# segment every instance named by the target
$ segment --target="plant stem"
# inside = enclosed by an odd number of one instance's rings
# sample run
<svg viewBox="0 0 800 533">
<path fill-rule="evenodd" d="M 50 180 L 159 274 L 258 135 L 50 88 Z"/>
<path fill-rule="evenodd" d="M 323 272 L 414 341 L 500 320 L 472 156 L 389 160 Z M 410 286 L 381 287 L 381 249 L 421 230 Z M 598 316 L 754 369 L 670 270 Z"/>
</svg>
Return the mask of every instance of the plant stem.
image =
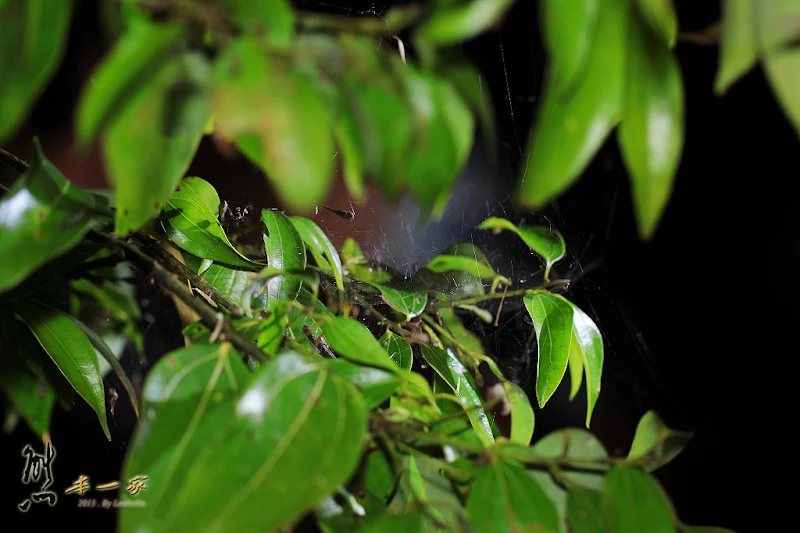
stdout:
<svg viewBox="0 0 800 533">
<path fill-rule="evenodd" d="M 26 172 L 29 168 L 29 164 L 22 159 L 1 148 L 0 149 L 0 161 L 15 170 L 21 173 Z"/>
<path fill-rule="evenodd" d="M 484 295 L 467 298 L 459 300 L 452 300 L 448 302 L 453 306 L 464 305 L 468 305 L 494 299 L 511 298 L 518 296 L 523 296 L 538 290 L 547 290 L 551 288 L 568 285 L 571 280 L 563 279 L 557 279 L 545 283 L 538 287 L 519 289 L 502 293 L 496 292 Z"/>
</svg>

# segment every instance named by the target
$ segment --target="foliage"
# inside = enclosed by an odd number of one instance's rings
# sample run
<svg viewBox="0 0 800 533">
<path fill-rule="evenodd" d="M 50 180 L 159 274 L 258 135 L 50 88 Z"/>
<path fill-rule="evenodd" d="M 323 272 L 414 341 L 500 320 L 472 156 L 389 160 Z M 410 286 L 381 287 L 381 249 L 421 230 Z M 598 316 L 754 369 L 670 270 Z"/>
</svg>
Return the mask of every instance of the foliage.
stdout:
<svg viewBox="0 0 800 533">
<path fill-rule="evenodd" d="M 286 0 L 122 1 L 113 10 L 121 30 L 80 97 L 74 130 L 81 149 L 98 142 L 114 193 L 110 197 L 74 186 L 48 161 L 35 140 L 31 165 L 2 151 L 2 159 L 23 174 L 0 198 L 0 386 L 13 408 L 45 442 L 55 402 L 79 395 L 95 412 L 108 439 L 104 375 L 118 373 L 140 419 L 124 465 L 125 475 L 149 475 L 148 507 L 122 509 L 120 531 L 272 531 L 311 516 L 321 531 L 701 531 L 681 523 L 651 472 L 673 459 L 690 441 L 690 435 L 668 428 L 654 411 L 643 415 L 628 455 L 613 458 L 586 428 L 566 428 L 534 440 L 535 406 L 517 384 L 507 380 L 481 343 L 462 323 L 466 313 L 493 321 L 483 304 L 494 299 L 522 299 L 537 339 L 536 408 L 543 408 L 569 372 L 572 400 L 585 383 L 587 429 L 600 394 L 604 349 L 598 325 L 563 294 L 570 280 L 549 278 L 566 249 L 557 230 L 489 218 L 478 229 L 512 232 L 543 260 L 541 283 L 516 289 L 471 243 L 451 246 L 408 280 L 366 258 L 353 238 L 338 251 L 319 227 L 305 216 L 331 189 L 334 154 L 339 152 L 349 193 L 362 198 L 369 182 L 393 200 L 410 191 L 429 216 L 440 215 L 480 127 L 491 138 L 492 110 L 475 67 L 450 55 L 455 45 L 492 27 L 512 4 L 509 0 L 439 1 L 393 8 L 383 20 L 322 16 L 295 9 Z M 652 236 L 670 195 L 683 144 L 683 87 L 675 52 L 679 26 L 671 1 L 546 0 L 543 29 L 552 64 L 518 188 L 522 206 L 542 207 L 576 181 L 615 126 L 631 180 L 641 236 Z M 11 138 L 55 72 L 68 35 L 72 1 L 0 0 L 0 143 Z M 789 118 L 800 123 L 794 82 L 796 33 L 780 22 L 798 14 L 789 2 L 775 2 L 757 12 L 749 0 L 728 0 L 717 92 L 722 92 L 760 59 Z M 228 140 L 262 168 L 292 215 L 265 209 L 255 227 L 258 245 L 245 248 L 220 220 L 220 198 L 208 181 L 184 175 L 204 134 Z M 141 350 L 141 306 L 128 280 L 139 271 L 173 297 L 184 319 L 186 347 L 166 355 L 150 369 L 138 400 L 110 344 L 117 337 Z M 413 46 L 411 53 L 377 50 L 375 39 L 403 34 Z M 498 428 L 502 419 L 511 419 L 507 434 Z"/>
</svg>

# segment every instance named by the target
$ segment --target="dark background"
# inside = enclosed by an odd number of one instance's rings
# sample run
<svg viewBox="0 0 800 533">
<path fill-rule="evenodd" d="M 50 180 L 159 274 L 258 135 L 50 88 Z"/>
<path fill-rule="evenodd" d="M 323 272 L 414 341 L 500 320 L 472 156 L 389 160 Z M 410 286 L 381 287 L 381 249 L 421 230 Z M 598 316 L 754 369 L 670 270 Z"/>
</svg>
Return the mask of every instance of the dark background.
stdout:
<svg viewBox="0 0 800 533">
<path fill-rule="evenodd" d="M 787 493 L 765 478 L 769 456 L 757 462 L 755 443 L 766 415 L 782 406 L 758 399 L 753 389 L 769 389 L 769 381 L 752 383 L 752 372 L 766 373 L 771 352 L 764 341 L 755 353 L 745 348 L 746 338 L 758 335 L 751 322 L 755 315 L 772 313 L 766 300 L 739 297 L 744 293 L 762 290 L 790 273 L 796 253 L 797 216 L 789 195 L 776 194 L 767 209 L 751 190 L 780 191 L 800 163 L 797 136 L 778 107 L 759 67 L 747 75 L 723 97 L 713 95 L 718 47 L 680 43 L 677 48 L 686 90 L 686 142 L 674 194 L 652 242 L 638 240 L 625 170 L 613 136 L 578 183 L 542 214 L 516 213 L 510 200 L 520 157 L 534 114 L 545 67 L 545 57 L 539 37 L 539 2 L 518 1 L 503 25 L 462 48 L 484 73 L 492 92 L 498 121 L 500 162 L 496 170 L 486 173 L 478 157 L 464 173 L 477 175 L 475 188 L 490 191 L 485 212 L 475 214 L 479 222 L 487 213 L 532 221 L 545 215 L 564 235 L 571 251 L 557 275 L 577 278 L 569 296 L 598 322 L 607 343 L 602 392 L 591 427 L 612 454 L 626 454 L 640 415 L 655 408 L 670 426 L 696 433 L 686 451 L 657 474 L 684 522 L 724 526 L 743 532 L 790 531 L 779 519 L 787 511 L 779 497 Z M 75 405 L 70 412 L 55 409 L 51 434 L 58 452 L 54 471 L 60 503 L 51 510 L 40 504 L 23 516 L 13 508 L 32 490 L 19 482 L 23 465 L 21 448 L 36 440 L 23 425 L 2 439 L 2 478 L 14 496 L 2 502 L 7 518 L 27 527 L 45 524 L 80 525 L 99 531 L 112 531 L 117 517 L 113 511 L 81 509 L 62 491 L 82 473 L 98 484 L 118 479 L 133 425 L 132 413 L 122 392 L 111 422 L 112 441 L 107 443 L 88 405 Z M 106 48 L 95 1 L 83 0 L 77 3 L 68 49 L 61 68 L 18 137 L 6 147 L 20 154 L 29 155 L 31 135 L 40 135 L 46 155 L 72 180 L 87 187 L 101 187 L 105 180 L 97 153 L 80 160 L 71 151 L 72 112 L 84 80 Z M 206 139 L 189 173 L 209 179 L 232 205 L 258 209 L 280 204 L 257 169 L 241 158 L 226 159 Z M 403 216 L 402 207 L 386 206 L 374 192 L 349 227 L 322 213 L 316 219 L 338 239 L 350 232 L 378 242 L 393 234 L 390 226 Z M 520 355 L 531 331 L 523 312 L 511 305 L 503 315 L 501 331 L 487 338 L 487 346 L 524 382 L 533 383 Z M 150 361 L 181 344 L 177 319 L 170 320 L 171 303 L 156 293 L 146 294 L 156 320 L 146 327 L 145 339 Z M 568 405 L 566 383 L 544 411 L 537 412 L 536 439 L 555 427 L 582 426 L 584 405 L 580 398 Z M 676 1 L 682 31 L 699 31 L 720 18 L 718 2 Z M 297 4 L 367 17 L 382 13 L 386 2 L 308 1 Z M 495 249 L 489 256 L 507 255 L 521 272 L 535 268 L 525 251 L 509 242 L 506 249 Z M 347 208 L 347 194 L 340 183 L 327 205 Z M 421 236 L 451 231 L 443 225 L 413 229 Z M 436 242 L 449 243 L 465 236 L 443 233 Z M 797 283 L 783 286 L 788 300 L 797 294 Z M 135 362 L 126 358 L 126 366 L 136 374 Z M 746 227 L 762 234 L 745 238 Z M 762 357 L 764 367 L 749 362 Z"/>
</svg>

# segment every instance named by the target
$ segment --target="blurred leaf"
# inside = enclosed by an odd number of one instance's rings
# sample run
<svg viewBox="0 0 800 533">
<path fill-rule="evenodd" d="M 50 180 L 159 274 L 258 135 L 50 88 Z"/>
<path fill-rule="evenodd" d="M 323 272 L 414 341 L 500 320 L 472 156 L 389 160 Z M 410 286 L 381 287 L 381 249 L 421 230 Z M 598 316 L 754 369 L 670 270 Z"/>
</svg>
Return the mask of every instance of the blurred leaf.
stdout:
<svg viewBox="0 0 800 533">
<path fill-rule="evenodd" d="M 163 520 L 152 524 L 157 531 L 181 531 L 199 528 L 206 532 L 239 531 L 273 531 L 290 524 L 320 503 L 353 474 L 361 457 L 367 429 L 366 409 L 360 395 L 353 386 L 327 369 L 325 361 L 288 352 L 267 363 L 259 372 L 236 405 L 234 417 L 202 451 L 170 503 L 168 514 Z"/>
<path fill-rule="evenodd" d="M 336 249 L 327 236 L 312 220 L 303 217 L 291 216 L 289 219 L 307 247 L 312 253 L 320 268 L 328 267 L 333 275 L 337 286 L 340 291 L 344 291 L 342 263 L 338 253 Z"/>
<path fill-rule="evenodd" d="M 199 144 L 205 122 L 209 114 L 209 68 L 207 60 L 198 52 L 188 52 L 166 63 L 159 71 L 150 73 L 150 78 L 127 103 L 110 122 L 103 139 L 103 154 L 107 172 L 116 192 L 116 210 L 115 233 L 121 237 L 139 229 L 158 214 L 175 189 L 192 160 Z M 187 249 L 196 255 L 205 256 Z"/>
<path fill-rule="evenodd" d="M 488 416 L 482 406 L 484 402 L 481 396 L 474 378 L 460 360 L 449 350 L 445 350 L 421 343 L 420 348 L 423 358 L 450 387 L 459 400 L 475 430 L 484 445 L 488 446 L 494 443 L 494 436 Z"/>
<path fill-rule="evenodd" d="M 521 171 L 518 201 L 523 208 L 540 208 L 566 190 L 581 174 L 612 130 L 622 118 L 627 42 L 628 34 L 626 26 L 629 18 L 627 3 L 623 0 L 609 0 L 602 3 L 599 10 L 596 33 L 586 62 L 588 66 L 582 82 L 571 94 L 565 97 L 559 93 L 552 75 L 546 82 L 543 101 L 529 136 L 528 159 Z"/>
<path fill-rule="evenodd" d="M 29 302 L 16 302 L 14 310 L 20 318 L 30 329 L 46 352 L 77 392 L 92 408 L 97 415 L 101 426 L 108 440 L 111 440 L 107 422 L 105 406 L 105 392 L 97 356 L 92 345 L 86 336 L 67 314 L 51 308 Z"/>
<path fill-rule="evenodd" d="M 177 188 L 168 199 L 159 217 L 161 225 L 171 242 L 180 248 L 196 256 L 221 262 L 230 265 L 248 268 L 260 267 L 260 265 L 249 260 L 235 249 L 228 239 L 217 217 L 218 197 L 216 203 L 217 209 L 210 209 L 212 200 L 211 194 L 213 187 L 201 178 L 190 177 L 181 181 Z"/>
<path fill-rule="evenodd" d="M 715 94 L 720 95 L 727 91 L 729 87 L 754 66 L 758 58 L 758 45 L 756 41 L 755 10 L 755 3 L 751 0 L 723 0 L 723 19 L 721 34 L 721 45 L 719 65 L 715 82 Z"/>
<path fill-rule="evenodd" d="M 605 490 L 605 506 L 610 528 L 615 533 L 638 533 L 645 531 L 652 533 L 672 533 L 676 531 L 673 521 L 672 511 L 661 488 L 654 479 L 643 472 L 633 467 L 622 465 L 617 465 L 610 470 L 607 476 Z"/>
<path fill-rule="evenodd" d="M 259 324 L 257 343 L 258 347 L 268 355 L 273 357 L 277 353 L 285 334 L 286 328 L 288 324 L 285 302 L 279 301 L 269 307 L 268 316 L 261 320 Z"/>
<path fill-rule="evenodd" d="M 727 528 L 711 526 L 694 526 L 686 524 L 681 524 L 680 529 L 681 533 L 736 533 L 735 531 Z"/>
<path fill-rule="evenodd" d="M 800 97 L 797 88 L 800 83 L 800 47 L 788 47 L 783 50 L 777 51 L 766 56 L 763 63 L 774 94 L 787 118 L 799 134 L 800 132 Z"/>
<path fill-rule="evenodd" d="M 524 303 L 533 322 L 537 340 L 537 369 L 536 388 L 537 400 L 541 409 L 546 403 L 555 391 L 562 380 L 567 368 L 572 337 L 573 321 L 573 307 L 564 299 L 546 292 L 538 292 L 524 296 Z"/>
<path fill-rule="evenodd" d="M 511 406 L 511 431 L 509 440 L 518 444 L 529 445 L 534 432 L 535 421 L 534 412 L 529 400 L 524 390 L 517 384 L 506 380 L 503 384 L 509 401 Z"/>
<path fill-rule="evenodd" d="M 563 258 L 566 252 L 566 246 L 562 235 L 558 232 L 543 226 L 532 226 L 518 227 L 506 219 L 491 217 L 483 221 L 477 228 L 482 229 L 491 229 L 496 231 L 507 230 L 511 231 L 520 237 L 528 247 L 543 258 L 546 263 L 545 279 L 551 266 Z"/>
<path fill-rule="evenodd" d="M 517 531 L 535 531 L 545 533 L 553 533 L 558 531 L 558 516 L 553 505 L 535 479 L 528 474 L 522 465 L 512 460 L 498 458 L 478 471 L 466 505 L 470 522 L 478 533 L 487 533 Z"/>
<path fill-rule="evenodd" d="M 608 533 L 609 531 L 607 527 L 604 507 L 603 494 L 597 491 L 583 488 L 579 486 L 570 487 L 567 497 L 567 515 L 571 533 Z"/>
<path fill-rule="evenodd" d="M 429 274 L 428 270 L 422 270 L 417 273 L 423 282 L 435 293 L 437 299 L 454 300 L 484 295 L 485 291 L 481 278 L 477 277 L 473 272 L 461 271 L 453 271 Z M 475 261 L 482 266 L 477 267 L 482 270 L 486 268 L 493 269 L 492 265 L 481 250 L 470 243 L 461 243 L 452 246 L 443 251 L 441 255 L 452 256 L 461 256 Z"/>
<path fill-rule="evenodd" d="M 670 49 L 674 47 L 677 41 L 678 25 L 677 15 L 673 4 L 673 0 L 636 0 L 635 5 L 642 18 L 649 28 L 649 31 L 654 33 L 661 41 L 665 45 Z"/>
<path fill-rule="evenodd" d="M 424 311 L 427 304 L 427 292 L 417 287 L 390 280 L 382 284 L 372 283 L 369 284 L 380 291 L 383 301 L 393 309 L 402 315 L 400 322 L 406 322 L 420 315 Z"/>
<path fill-rule="evenodd" d="M 137 19 L 122 35 L 110 51 L 102 60 L 87 82 L 80 96 L 77 109 L 76 134 L 78 146 L 85 148 L 102 128 L 120 112 L 152 79 L 153 73 L 160 71 L 161 67 L 170 57 L 169 51 L 183 36 L 183 28 L 176 24 L 155 24 L 146 19 Z"/>
<path fill-rule="evenodd" d="M 481 279 L 492 279 L 497 275 L 491 266 L 487 266 L 474 259 L 467 257 L 455 255 L 445 255 L 443 254 L 436 257 L 429 262 L 426 268 L 434 272 L 439 272 L 462 271 L 472 274 Z"/>
<path fill-rule="evenodd" d="M 330 190 L 333 167 L 334 144 L 331 131 L 331 117 L 318 89 L 316 80 L 294 70 L 279 59 L 263 53 L 253 38 L 242 37 L 233 41 L 217 60 L 214 73 L 213 112 L 217 121 L 217 130 L 225 137 L 235 141 L 246 155 L 263 169 L 283 201 L 293 210 L 307 211 L 322 201 Z"/>
<path fill-rule="evenodd" d="M 14 408 L 21 414 L 30 430 L 44 442 L 50 439 L 49 434 L 52 411 L 56 401 L 54 391 L 41 371 L 34 373 L 15 357 L 11 357 L 4 345 L 4 357 L 0 359 L 0 387 Z"/>
<path fill-rule="evenodd" d="M 442 474 L 437 464 L 430 460 L 424 454 L 403 456 L 403 474 L 399 481 L 396 494 L 389 507 L 389 513 L 414 513 L 421 505 L 425 506 L 427 516 L 423 516 L 420 532 L 441 532 L 442 530 L 434 525 L 429 517 L 448 525 L 456 531 L 462 531 L 465 520 L 465 511 L 458 497 L 454 492 L 451 481 Z"/>
<path fill-rule="evenodd" d="M 267 261 L 270 268 L 285 271 L 305 269 L 307 262 L 303 240 L 287 216 L 280 212 L 264 209 L 261 214 L 266 230 L 264 237 Z M 286 299 L 291 300 L 295 299 L 301 287 L 301 282 L 296 276 L 280 275 L 267 280 L 267 295 L 268 301 L 282 300 Z"/>
<path fill-rule="evenodd" d="M 439 2 L 433 12 L 417 30 L 422 37 L 434 44 L 439 46 L 456 44 L 460 41 L 469 39 L 474 37 L 500 22 L 500 19 L 513 2 L 513 0 L 471 0 L 459 3 L 447 2 Z"/>
<path fill-rule="evenodd" d="M 684 142 L 684 112 L 682 76 L 676 59 L 666 46 L 649 35 L 640 20 L 634 19 L 630 25 L 630 37 L 633 43 L 628 50 L 624 118 L 618 130 L 621 151 L 631 179 L 640 236 L 645 239 L 652 237 L 671 194 Z"/>
<path fill-rule="evenodd" d="M 256 38 L 262 37 L 267 45 L 286 49 L 291 43 L 294 35 L 295 19 L 295 13 L 290 3 L 286 0 L 270 0 L 266 2 L 249 0 L 224 0 L 221 4 L 230 8 L 232 17 L 244 32 Z"/>
<path fill-rule="evenodd" d="M 392 332 L 388 329 L 381 341 L 381 345 L 385 343 L 387 352 L 391 359 L 401 368 L 410 371 L 413 364 L 413 353 L 410 344 L 401 336 Z"/>
<path fill-rule="evenodd" d="M 572 360 L 581 360 L 580 366 L 586 375 L 587 404 L 586 427 L 589 427 L 594 408 L 600 393 L 602 373 L 604 361 L 604 349 L 603 340 L 599 329 L 589 316 L 571 302 L 559 295 L 556 296 L 569 304 L 573 310 L 572 323 L 572 330 L 569 349 L 569 357 L 571 372 L 573 372 L 572 365 L 578 365 Z M 573 392 L 577 391 L 573 385 Z"/>
<path fill-rule="evenodd" d="M 251 379 L 250 373 L 227 342 L 213 345 L 201 344 L 171 352 L 158 361 L 146 378 L 142 393 L 142 413 L 123 470 L 126 480 L 138 475 L 146 475 L 153 483 L 147 483 L 147 489 L 136 495 L 135 499 L 146 501 L 146 507 L 123 507 L 120 516 L 120 531 L 124 533 L 142 530 L 158 530 L 159 522 L 171 513 L 173 497 L 180 493 L 189 474 L 210 442 L 229 422 L 234 415 L 234 402 L 241 397 Z M 135 497 L 122 494 L 129 500 Z"/>
<path fill-rule="evenodd" d="M 38 140 L 34 140 L 35 155 L 30 167 L 0 199 L 0 255 L 3 259 L 0 263 L 0 293 L 16 286 L 35 270 L 51 260 L 65 254 L 80 242 L 94 223 L 93 210 L 97 208 L 99 200 L 87 192 L 73 185 L 62 176 L 43 155 Z"/>
<path fill-rule="evenodd" d="M 800 28 L 797 23 L 800 19 L 800 5 L 792 0 L 775 0 L 762 4 L 747 13 L 756 23 L 755 35 L 757 35 L 759 52 L 763 59 L 763 65 L 775 96 L 788 119 L 800 134 L 800 98 L 796 89 L 800 80 L 800 49 L 797 45 L 800 37 Z"/>
<path fill-rule="evenodd" d="M 0 142 L 6 142 L 21 125 L 56 72 L 66 47 L 73 3 L 68 0 L 53 2 L 49 0 L 6 0 L 0 3 Z"/>
<path fill-rule="evenodd" d="M 591 47 L 595 37 L 600 4 L 600 0 L 549 0 L 542 3 L 544 19 L 544 33 L 545 41 L 552 64 L 553 76 L 552 85 L 556 93 L 566 95 L 579 83 L 588 66 L 587 60 L 591 52 Z"/>
<path fill-rule="evenodd" d="M 345 379 L 354 385 L 361 393 L 365 402 L 367 409 L 372 409 L 382 404 L 398 388 L 400 381 L 396 375 L 380 369 L 358 365 L 341 359 L 327 361 L 328 368 L 335 374 Z"/>
<path fill-rule="evenodd" d="M 692 436 L 691 433 L 674 430 L 668 427 L 654 410 L 650 410 L 643 415 L 638 424 L 628 457 L 635 465 L 647 472 L 651 472 L 667 464 L 679 454 L 685 448 Z"/>
<path fill-rule="evenodd" d="M 418 512 L 409 511 L 398 515 L 385 513 L 378 516 L 372 520 L 368 521 L 359 529 L 359 533 L 419 533 L 424 531 L 424 516 Z"/>
<path fill-rule="evenodd" d="M 361 281 L 366 282 L 379 283 L 387 281 L 391 279 L 392 275 L 379 265 L 369 260 L 364 256 L 359 244 L 351 237 L 347 237 L 343 244 L 341 252 L 342 252 L 343 268 L 348 271 L 352 276 Z"/>
<path fill-rule="evenodd" d="M 382 368 L 396 374 L 400 372 L 398 367 L 383 349 L 378 341 L 366 327 L 356 320 L 340 316 L 329 318 L 320 323 L 325 339 L 330 347 L 338 354 L 347 359 L 360 364 Z"/>
<path fill-rule="evenodd" d="M 759 40 L 759 47 L 762 54 L 769 55 L 783 48 L 791 48 L 800 35 L 800 28 L 797 23 L 800 19 L 800 5 L 794 0 L 773 0 L 769 2 L 757 2 L 758 9 L 748 12 L 752 16 L 751 23 L 755 22 L 757 30 L 756 34 Z"/>
</svg>

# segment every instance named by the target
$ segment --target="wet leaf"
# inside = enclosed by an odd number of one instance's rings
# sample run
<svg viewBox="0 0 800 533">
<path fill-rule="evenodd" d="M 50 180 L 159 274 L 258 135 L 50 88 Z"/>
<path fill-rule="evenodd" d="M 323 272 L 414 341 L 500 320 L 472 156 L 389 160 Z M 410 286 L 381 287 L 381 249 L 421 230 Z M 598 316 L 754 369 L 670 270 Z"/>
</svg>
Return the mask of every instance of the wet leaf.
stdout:
<svg viewBox="0 0 800 533">
<path fill-rule="evenodd" d="M 385 369 L 396 374 L 400 372 L 399 368 L 388 355 L 377 340 L 367 328 L 356 320 L 339 316 L 325 319 L 320 325 L 327 343 L 337 354 L 356 363 Z"/>
<path fill-rule="evenodd" d="M 628 457 L 634 464 L 647 472 L 652 472 L 668 463 L 684 450 L 693 434 L 669 428 L 655 411 L 651 410 L 643 415 L 638 424 Z"/>
<path fill-rule="evenodd" d="M 419 34 L 425 39 L 436 45 L 451 45 L 463 40 L 470 39 L 500 23 L 502 17 L 513 2 L 509 0 L 471 0 L 464 2 L 457 3 L 449 2 L 439 2 L 431 15 L 418 29 Z"/>
<path fill-rule="evenodd" d="M 577 486 L 570 488 L 567 497 L 567 516 L 569 523 L 571 533 L 606 533 L 609 531 L 607 527 L 604 507 L 603 494 L 600 492 Z"/>
<path fill-rule="evenodd" d="M 673 0 L 636 0 L 634 4 L 642 18 L 648 26 L 649 31 L 659 38 L 661 42 L 670 48 L 674 47 L 677 41 L 678 25 L 677 15 L 673 4 Z"/>
<path fill-rule="evenodd" d="M 544 533 L 558 532 L 558 516 L 555 509 L 545 493 L 534 478 L 527 473 L 524 467 L 515 461 L 499 458 L 484 467 L 477 472 L 467 503 L 467 510 L 470 522 L 478 533 L 487 533 L 517 531 L 540 531 Z"/>
<path fill-rule="evenodd" d="M 272 531 L 289 524 L 320 503 L 353 474 L 361 456 L 367 429 L 366 408 L 357 390 L 345 380 L 333 374 L 320 359 L 300 356 L 290 352 L 277 357 L 262 368 L 236 404 L 234 418 L 201 452 L 179 490 L 170 501 L 169 514 L 161 521 L 151 523 L 156 531 L 178 531 L 199 528 L 206 532 L 236 531 Z"/>
<path fill-rule="evenodd" d="M 297 270 L 304 270 L 307 262 L 303 240 L 296 230 L 288 217 L 282 213 L 270 210 L 262 210 L 262 217 L 266 230 L 264 237 L 267 261 L 270 268 L 284 271 Z M 273 301 L 281 299 L 295 299 L 301 287 L 301 280 L 295 276 L 279 275 L 267 280 L 267 293 L 268 301 Z"/>
<path fill-rule="evenodd" d="M 401 336 L 388 330 L 381 340 L 381 344 L 386 344 L 386 350 L 390 357 L 399 367 L 410 371 L 413 364 L 413 353 L 410 344 Z"/>
<path fill-rule="evenodd" d="M 488 415 L 482 406 L 484 402 L 481 396 L 474 378 L 463 364 L 450 350 L 446 351 L 433 346 L 422 344 L 420 348 L 423 358 L 450 387 L 453 392 L 459 399 L 473 427 L 484 445 L 488 446 L 494 443 L 494 435 Z"/>
<path fill-rule="evenodd" d="M 579 177 L 622 116 L 625 76 L 624 71 L 627 42 L 627 24 L 629 13 L 624 0 L 610 0 L 601 4 L 598 15 L 597 28 L 586 63 L 587 69 L 582 82 L 569 96 L 561 96 L 551 75 L 546 82 L 544 98 L 529 137 L 527 164 L 521 170 L 518 200 L 522 207 L 538 208 L 545 205 L 564 191 Z"/>
<path fill-rule="evenodd" d="M 176 191 L 172 193 L 159 217 L 161 225 L 171 242 L 180 248 L 196 256 L 235 266 L 253 268 L 262 266 L 249 260 L 235 249 L 228 239 L 217 217 L 219 202 L 218 197 L 216 203 L 217 209 L 211 209 L 212 198 L 209 190 L 214 188 L 201 178 L 191 177 L 182 180 Z"/>
<path fill-rule="evenodd" d="M 151 23 L 147 18 L 137 18 L 126 30 L 98 66 L 86 83 L 78 103 L 76 125 L 76 135 L 78 145 L 85 148 L 102 128 L 122 110 L 131 99 L 151 81 L 154 72 L 158 72 L 170 56 L 169 50 L 175 46 L 183 36 L 183 30 L 180 25 Z"/>
<path fill-rule="evenodd" d="M 49 0 L 6 0 L 0 3 L 0 118 L 0 142 L 5 142 L 21 125 L 56 72 L 65 51 L 71 16 L 72 2 L 67 0 L 54 3 Z"/>
<path fill-rule="evenodd" d="M 727 91 L 729 87 L 746 73 L 751 70 L 758 60 L 758 47 L 755 23 L 755 3 L 751 0 L 724 0 L 722 9 L 724 18 L 721 33 L 721 44 L 719 65 L 715 82 L 715 94 L 720 95 Z"/>
<path fill-rule="evenodd" d="M 256 40 L 251 37 L 242 37 L 233 41 L 218 59 L 214 70 L 213 112 L 217 121 L 217 130 L 228 139 L 235 140 L 246 156 L 262 168 L 284 202 L 293 210 L 306 212 L 325 198 L 332 184 L 334 145 L 331 129 L 331 117 L 317 86 L 316 79 L 296 71 L 280 59 L 262 52 Z"/>
<path fill-rule="evenodd" d="M 166 355 L 155 365 L 146 378 L 142 393 L 142 414 L 123 468 L 125 480 L 141 475 L 148 476 L 147 489 L 134 496 L 124 493 L 125 500 L 146 501 L 146 507 L 123 507 L 120 518 L 120 530 L 124 533 L 135 531 L 155 531 L 172 510 L 172 497 L 182 491 L 186 480 L 202 453 L 217 434 L 228 425 L 234 414 L 235 401 L 239 399 L 253 377 L 229 343 L 202 344 L 174 351 Z"/>
<path fill-rule="evenodd" d="M 327 266 L 333 274 L 336 284 L 340 291 L 344 291 L 342 263 L 337 250 L 325 233 L 312 220 L 303 217 L 291 216 L 289 219 L 307 247 L 315 257 L 319 267 L 324 268 Z"/>
<path fill-rule="evenodd" d="M 588 66 L 588 60 L 595 35 L 600 4 L 600 0 L 582 0 L 576 1 L 553 0 L 542 3 L 544 19 L 544 36 L 553 67 L 553 87 L 558 94 L 568 94 L 571 89 L 579 83 Z"/>
<path fill-rule="evenodd" d="M 537 368 L 536 391 L 539 408 L 543 408 L 562 380 L 567 368 L 572 337 L 573 319 L 573 309 L 566 300 L 546 292 L 538 292 L 524 296 L 524 303 L 532 319 L 537 338 Z"/>
<path fill-rule="evenodd" d="M 175 189 L 191 162 L 198 147 L 209 111 L 209 66 L 207 60 L 198 52 L 188 52 L 164 64 L 159 71 L 150 73 L 150 78 L 115 116 L 106 129 L 102 145 L 106 169 L 115 189 L 116 207 L 115 233 L 124 236 L 139 229 L 158 214 Z M 190 253 L 206 257 L 188 249 Z"/>
<path fill-rule="evenodd" d="M 105 391 L 96 353 L 88 338 L 67 314 L 51 308 L 29 302 L 17 302 L 14 310 L 31 331 L 61 372 L 77 392 L 92 408 L 97 415 L 101 426 L 108 440 L 111 440 L 107 422 L 105 403 Z"/>
<path fill-rule="evenodd" d="M 682 76 L 676 59 L 666 46 L 648 34 L 642 22 L 635 19 L 630 26 L 630 33 L 633 44 L 628 48 L 624 118 L 618 130 L 620 146 L 631 180 L 640 236 L 645 239 L 652 237 L 671 194 L 684 142 L 684 110 Z"/>
<path fill-rule="evenodd" d="M 509 440 L 512 442 L 525 445 L 529 444 L 534 433 L 535 421 L 534 412 L 529 400 L 524 390 L 517 384 L 506 380 L 503 384 L 509 401 L 511 406 L 511 430 Z"/>
<path fill-rule="evenodd" d="M 672 533 L 676 532 L 670 507 L 661 488 L 654 479 L 643 472 L 633 467 L 621 465 L 617 465 L 610 470 L 607 476 L 605 490 L 605 504 L 610 530 L 616 533 L 637 533 L 644 531 L 655 533 Z"/>
<path fill-rule="evenodd" d="M 489 229 L 497 231 L 506 230 L 511 231 L 520 237 L 528 247 L 544 259 L 546 263 L 545 279 L 551 266 L 563 258 L 566 252 L 566 246 L 562 235 L 558 232 L 543 226 L 532 226 L 518 227 L 506 219 L 491 217 L 483 221 L 477 228 L 482 229 Z"/>
</svg>

